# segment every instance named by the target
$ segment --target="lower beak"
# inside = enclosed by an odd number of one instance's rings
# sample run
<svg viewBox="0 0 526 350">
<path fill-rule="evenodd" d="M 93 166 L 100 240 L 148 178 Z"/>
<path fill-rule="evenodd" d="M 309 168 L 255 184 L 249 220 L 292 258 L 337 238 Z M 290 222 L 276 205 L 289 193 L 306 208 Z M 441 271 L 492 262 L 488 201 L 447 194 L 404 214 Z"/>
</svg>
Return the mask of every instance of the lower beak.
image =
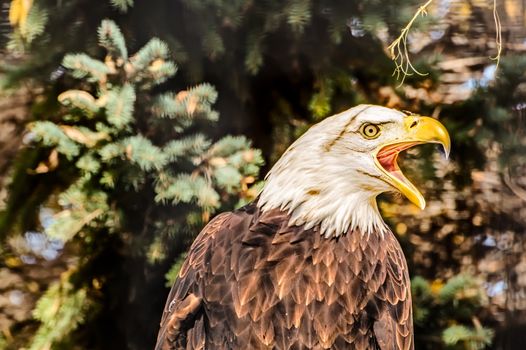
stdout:
<svg viewBox="0 0 526 350">
<path fill-rule="evenodd" d="M 404 175 L 398 166 L 397 159 L 399 152 L 407 149 L 419 144 L 430 143 L 437 143 L 443 146 L 447 158 L 448 157 L 451 145 L 449 135 L 444 125 L 435 119 L 429 117 L 415 116 L 407 116 L 404 120 L 404 133 L 401 138 L 394 142 L 380 147 L 376 154 L 375 161 L 380 170 L 387 176 L 390 183 L 403 194 L 413 203 L 422 209 L 425 209 L 425 200 L 422 194 L 418 190 Z"/>
</svg>

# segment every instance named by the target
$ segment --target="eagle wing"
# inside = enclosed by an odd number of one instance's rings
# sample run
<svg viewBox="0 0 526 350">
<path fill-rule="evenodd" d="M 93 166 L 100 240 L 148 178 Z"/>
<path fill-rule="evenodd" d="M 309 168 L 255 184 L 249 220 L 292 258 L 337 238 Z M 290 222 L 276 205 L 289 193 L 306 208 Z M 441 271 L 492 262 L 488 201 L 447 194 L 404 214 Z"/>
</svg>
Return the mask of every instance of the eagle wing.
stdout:
<svg viewBox="0 0 526 350">
<path fill-rule="evenodd" d="M 214 218 L 200 233 L 192 244 L 187 257 L 181 268 L 176 282 L 169 293 L 161 321 L 157 342 L 155 350 L 168 350 L 181 348 L 198 349 L 204 349 L 205 342 L 204 323 L 202 307 L 203 303 L 203 288 L 202 283 L 206 269 L 207 254 L 214 243 L 216 235 L 223 230 L 225 222 L 234 214 L 232 213 L 222 213 Z"/>
<path fill-rule="evenodd" d="M 392 233 L 384 237 L 384 243 L 386 248 L 385 253 L 386 254 L 384 262 L 386 269 L 386 277 L 383 284 L 376 293 L 374 300 L 388 306 L 380 309 L 373 327 L 374 333 L 378 346 L 381 350 L 410 350 L 414 349 L 413 339 L 412 310 L 410 283 L 406 261 L 403 255 L 403 252 L 398 242 Z"/>
</svg>

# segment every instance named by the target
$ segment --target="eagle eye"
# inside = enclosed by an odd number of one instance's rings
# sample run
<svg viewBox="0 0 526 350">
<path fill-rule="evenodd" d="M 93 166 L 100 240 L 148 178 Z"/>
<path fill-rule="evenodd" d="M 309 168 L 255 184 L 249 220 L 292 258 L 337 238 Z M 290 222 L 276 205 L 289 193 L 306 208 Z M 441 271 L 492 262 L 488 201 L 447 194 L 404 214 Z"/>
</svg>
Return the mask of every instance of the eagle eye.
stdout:
<svg viewBox="0 0 526 350">
<path fill-rule="evenodd" d="M 373 139 L 379 136 L 380 132 L 380 128 L 378 125 L 370 123 L 366 123 L 360 128 L 360 132 L 365 138 L 369 139 Z"/>
</svg>

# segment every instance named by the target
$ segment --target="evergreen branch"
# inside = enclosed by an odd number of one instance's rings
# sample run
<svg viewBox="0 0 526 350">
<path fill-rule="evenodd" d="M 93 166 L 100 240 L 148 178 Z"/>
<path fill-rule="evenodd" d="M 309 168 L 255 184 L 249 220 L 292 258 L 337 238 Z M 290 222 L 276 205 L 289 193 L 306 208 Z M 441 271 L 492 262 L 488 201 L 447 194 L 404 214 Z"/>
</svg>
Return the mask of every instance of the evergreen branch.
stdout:
<svg viewBox="0 0 526 350">
<path fill-rule="evenodd" d="M 162 61 L 166 60 L 169 56 L 169 51 L 168 46 L 164 42 L 157 38 L 153 38 L 134 55 L 130 58 L 131 63 L 136 71 L 140 71 L 145 69 L 149 66 L 154 62 L 158 60 Z"/>
<path fill-rule="evenodd" d="M 71 139 L 80 144 L 82 144 L 90 148 L 96 145 L 99 141 L 104 140 L 108 140 L 109 138 L 108 134 L 101 132 L 94 132 L 87 128 L 82 126 L 76 127 L 71 126 L 67 125 L 59 125 L 65 135 L 66 135 Z"/>
<path fill-rule="evenodd" d="M 64 154 L 69 159 L 70 159 L 76 156 L 80 153 L 80 149 L 78 145 L 69 138 L 59 126 L 49 121 L 38 121 L 29 125 L 29 127 L 34 136 L 36 141 L 41 142 L 44 146 L 55 147 L 59 153 Z"/>
<path fill-rule="evenodd" d="M 259 70 L 263 63 L 263 47 L 262 49 L 263 36 L 258 33 L 253 33 L 248 36 L 247 43 L 247 54 L 245 58 L 245 67 L 250 74 L 256 74 Z"/>
<path fill-rule="evenodd" d="M 117 176 L 114 172 L 110 171 L 103 171 L 101 175 L 99 182 L 104 187 L 112 189 L 115 188 L 116 183 L 117 179 Z"/>
<path fill-rule="evenodd" d="M 225 51 L 225 49 L 222 37 L 215 30 L 211 30 L 206 32 L 202 42 L 203 48 L 212 60 L 217 58 L 221 56 Z"/>
<path fill-rule="evenodd" d="M 235 167 L 228 165 L 222 166 L 215 169 L 213 173 L 213 177 L 218 186 L 219 187 L 228 191 L 231 192 L 241 187 L 241 183 L 243 178 L 239 171 Z"/>
<path fill-rule="evenodd" d="M 111 143 L 107 144 L 100 148 L 97 152 L 103 162 L 108 163 L 109 163 L 114 159 L 124 155 L 125 148 L 121 144 L 120 142 L 114 142 L 116 143 Z"/>
<path fill-rule="evenodd" d="M 26 47 L 30 44 L 39 36 L 43 33 L 48 20 L 48 12 L 42 9 L 38 4 L 34 4 L 33 1 L 13 0 L 9 10 L 9 21 L 14 30 L 10 35 L 10 39 L 7 45 L 8 50 L 17 53 L 21 53 L 25 51 Z"/>
<path fill-rule="evenodd" d="M 213 189 L 209 181 L 208 181 L 202 176 L 186 174 L 179 174 L 177 177 L 165 180 L 164 183 L 160 184 L 156 187 L 156 196 L 155 200 L 158 202 L 164 202 L 167 200 L 171 200 L 172 204 L 185 203 L 196 203 L 200 208 L 213 209 L 218 207 L 220 198 L 218 193 Z"/>
<path fill-rule="evenodd" d="M 129 78 L 135 83 L 146 83 L 146 85 L 159 84 L 176 74 L 177 69 L 176 65 L 171 61 L 168 61 L 169 53 L 168 46 L 164 42 L 157 38 L 153 38 L 134 55 L 130 59 L 129 63 L 126 67 L 126 71 Z"/>
<path fill-rule="evenodd" d="M 46 228 L 46 234 L 52 237 L 58 238 L 64 241 L 70 240 L 79 232 L 88 225 L 95 227 L 97 226 L 97 219 L 101 219 L 105 215 L 111 213 L 108 203 L 108 195 L 104 192 L 100 190 L 87 190 L 85 181 L 82 178 L 74 183 L 65 191 L 60 194 L 58 202 L 63 210 L 56 215 L 51 225 Z"/>
<path fill-rule="evenodd" d="M 134 6 L 134 0 L 110 0 L 110 2 L 111 4 L 122 12 L 127 12 L 128 9 Z"/>
<path fill-rule="evenodd" d="M 243 136 L 233 136 L 229 135 L 224 137 L 213 145 L 209 151 L 210 155 L 216 157 L 227 157 L 239 151 L 247 149 L 247 146 L 250 147 L 250 142 Z"/>
<path fill-rule="evenodd" d="M 89 93 L 85 91 L 81 90 L 69 90 L 62 93 L 58 96 L 58 100 L 62 105 L 73 108 L 77 108 L 82 112 L 88 117 L 92 117 L 94 115 L 98 112 L 100 108 L 97 103 L 94 97 Z"/>
<path fill-rule="evenodd" d="M 449 279 L 447 283 L 443 286 L 439 293 L 439 297 L 442 302 L 446 302 L 463 299 L 478 299 L 479 295 L 479 287 L 477 281 L 472 277 L 468 275 L 461 274 Z"/>
<path fill-rule="evenodd" d="M 127 159 L 128 159 L 133 163 L 138 165 L 143 171 L 159 170 L 167 163 L 168 157 L 164 154 L 160 148 L 152 144 L 150 140 L 140 135 L 136 135 L 122 140 L 121 143 L 125 151 Z"/>
<path fill-rule="evenodd" d="M 115 89 L 107 93 L 107 101 L 106 105 L 107 121 L 119 130 L 127 127 L 132 122 L 133 118 L 134 107 L 136 96 L 134 87 L 130 84 L 126 83 L 120 88 Z"/>
<path fill-rule="evenodd" d="M 192 119 L 198 117 L 213 121 L 218 120 L 218 113 L 211 108 L 217 97 L 217 93 L 214 87 L 205 83 L 196 86 L 185 91 L 182 91 L 175 95 L 172 93 L 165 93 L 158 96 L 154 101 L 152 108 L 153 113 L 159 117 L 164 118 L 177 119 L 183 126 L 187 126 L 191 124 Z"/>
<path fill-rule="evenodd" d="M 80 54 L 69 54 L 64 57 L 62 64 L 65 68 L 70 69 L 72 76 L 78 79 L 86 78 L 90 82 L 94 82 L 105 83 L 108 74 L 112 73 L 111 69 L 101 61 L 94 59 L 85 54 Z"/>
<path fill-rule="evenodd" d="M 115 58 L 119 58 L 123 60 L 128 60 L 128 54 L 126 46 L 124 37 L 119 27 L 112 20 L 104 19 L 98 29 L 99 44 L 107 50 L 109 55 Z M 126 4 L 128 1 L 132 2 L 132 0 L 125 0 Z"/>
<path fill-rule="evenodd" d="M 493 332 L 489 329 L 483 328 L 482 327 L 478 330 L 462 325 L 452 325 L 444 330 L 442 333 L 442 338 L 445 344 L 451 346 L 455 345 L 462 342 L 466 344 L 468 349 L 478 350 L 483 350 L 486 346 L 491 344 L 491 340 L 493 336 Z"/>
<path fill-rule="evenodd" d="M 164 241 L 165 243 L 165 238 L 161 236 L 156 236 L 149 246 L 146 254 L 147 260 L 149 264 L 154 264 L 164 260 L 166 257 L 167 248 L 165 246 Z"/>
<path fill-rule="evenodd" d="M 184 157 L 188 158 L 202 154 L 210 147 L 211 142 L 202 134 L 196 134 L 179 139 L 173 140 L 168 143 L 163 147 L 163 151 L 169 158 L 171 162 L 177 161 L 181 158 Z"/>
<path fill-rule="evenodd" d="M 311 5 L 311 1 L 295 0 L 290 0 L 289 4 L 286 10 L 287 16 L 287 22 L 292 28 L 296 33 L 302 33 L 306 24 L 311 20 L 312 12 Z"/>
<path fill-rule="evenodd" d="M 41 323 L 31 343 L 30 350 L 35 350 L 50 349 L 54 348 L 55 343 L 63 341 L 70 333 L 83 323 L 88 309 L 91 303 L 87 296 L 87 292 L 84 288 L 75 290 L 73 286 L 67 281 L 61 281 L 50 286 L 37 303 L 36 307 L 33 312 L 35 318 Z"/>
<path fill-rule="evenodd" d="M 48 12 L 40 8 L 37 4 L 33 4 L 28 13 L 26 20 L 19 23 L 20 32 L 22 36 L 28 44 L 32 42 L 37 37 L 43 33 L 48 20 Z"/>
<path fill-rule="evenodd" d="M 177 71 L 177 66 L 171 61 L 165 61 L 160 59 L 155 61 L 149 66 L 147 72 L 149 73 L 142 79 L 147 81 L 147 79 L 151 81 L 150 85 L 156 85 L 160 84 L 164 82 L 171 77 L 174 76 Z"/>
<path fill-rule="evenodd" d="M 245 176 L 257 176 L 259 172 L 259 168 L 264 164 L 264 160 L 261 151 L 258 149 L 251 149 L 250 144 L 247 140 L 247 145 L 248 145 L 245 149 L 238 151 L 229 157 L 228 158 L 228 162 L 238 169 Z"/>
<path fill-rule="evenodd" d="M 328 115 L 331 111 L 331 100 L 333 96 L 334 92 L 333 84 L 331 80 L 326 78 L 321 78 L 316 83 L 318 90 L 311 98 L 309 105 L 309 109 L 316 119 L 320 120 Z"/>
<path fill-rule="evenodd" d="M 216 102 L 218 94 L 215 88 L 211 85 L 207 83 L 203 83 L 195 86 L 189 89 L 188 92 L 191 95 L 195 96 L 198 100 L 199 103 L 203 104 L 210 105 Z"/>
<path fill-rule="evenodd" d="M 99 208 L 83 216 L 79 211 L 65 210 L 56 215 L 55 219 L 52 225 L 46 230 L 46 234 L 53 238 L 58 238 L 65 242 L 70 240 L 88 224 L 104 213 L 103 209 Z"/>
<path fill-rule="evenodd" d="M 96 174 L 100 170 L 102 165 L 99 158 L 95 157 L 95 152 L 88 152 L 79 158 L 77 162 L 75 164 L 76 167 L 89 177 L 92 174 Z"/>
</svg>

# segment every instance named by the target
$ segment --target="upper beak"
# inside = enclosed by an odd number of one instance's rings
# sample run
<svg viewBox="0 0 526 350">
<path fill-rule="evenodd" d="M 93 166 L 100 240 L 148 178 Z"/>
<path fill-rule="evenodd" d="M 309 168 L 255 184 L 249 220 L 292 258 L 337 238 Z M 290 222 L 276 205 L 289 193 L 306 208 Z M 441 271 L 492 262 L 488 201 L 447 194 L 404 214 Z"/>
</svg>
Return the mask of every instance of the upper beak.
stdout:
<svg viewBox="0 0 526 350">
<path fill-rule="evenodd" d="M 404 121 L 405 128 L 407 133 L 406 137 L 410 140 L 417 141 L 423 143 L 438 143 L 442 145 L 447 159 L 449 156 L 451 145 L 450 137 L 447 130 L 444 125 L 437 120 L 429 117 L 419 116 L 407 116 Z"/>
<path fill-rule="evenodd" d="M 451 145 L 450 137 L 444 125 L 434 118 L 412 115 L 404 118 L 404 131 L 402 136 L 395 142 L 384 145 L 380 148 L 376 154 L 375 160 L 377 165 L 389 179 L 391 184 L 409 199 L 413 203 L 422 209 L 425 209 L 425 200 L 422 194 L 418 190 L 402 173 L 396 161 L 398 153 L 411 147 L 418 144 L 429 143 L 438 143 L 443 146 L 446 156 L 449 156 Z"/>
</svg>

